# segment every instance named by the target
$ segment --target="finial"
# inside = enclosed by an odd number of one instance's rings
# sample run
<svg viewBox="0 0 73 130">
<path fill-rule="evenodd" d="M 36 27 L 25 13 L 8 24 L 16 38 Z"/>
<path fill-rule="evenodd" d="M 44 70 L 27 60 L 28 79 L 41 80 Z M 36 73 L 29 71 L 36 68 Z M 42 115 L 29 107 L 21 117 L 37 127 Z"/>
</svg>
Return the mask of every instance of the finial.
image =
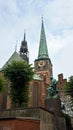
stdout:
<svg viewBox="0 0 73 130">
<path fill-rule="evenodd" d="M 41 18 L 42 20 L 43 23 L 43 14 Z"/>
<path fill-rule="evenodd" d="M 26 37 L 25 29 L 24 32 L 24 42 Z"/>
<path fill-rule="evenodd" d="M 16 40 L 15 51 L 16 53 L 17 50 L 17 42 Z"/>
<path fill-rule="evenodd" d="M 43 14 L 41 18 L 42 18 L 42 27 L 43 25 Z"/>
</svg>

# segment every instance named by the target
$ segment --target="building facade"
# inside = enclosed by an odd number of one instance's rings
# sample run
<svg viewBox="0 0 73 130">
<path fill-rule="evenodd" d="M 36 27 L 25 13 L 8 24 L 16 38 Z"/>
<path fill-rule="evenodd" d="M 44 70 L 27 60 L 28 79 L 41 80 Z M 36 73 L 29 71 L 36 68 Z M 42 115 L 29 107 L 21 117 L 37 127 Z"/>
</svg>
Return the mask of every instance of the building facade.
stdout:
<svg viewBox="0 0 73 130">
<path fill-rule="evenodd" d="M 44 102 L 45 100 L 48 96 L 47 88 L 50 84 L 50 77 L 53 76 L 53 72 L 52 63 L 48 53 L 48 49 L 47 45 L 45 32 L 43 19 L 42 18 L 41 30 L 40 35 L 40 39 L 38 53 L 38 57 L 35 59 L 34 64 L 34 69 L 36 73 L 33 78 L 34 79 L 30 82 L 29 93 L 29 105 L 27 106 L 34 107 L 38 107 L 43 106 L 44 108 Z M 14 52 L 7 62 L 5 64 L 2 69 L 3 69 L 9 64 L 13 61 L 24 61 L 24 60 L 29 63 L 29 59 L 28 52 L 29 54 L 27 42 L 25 37 L 25 33 L 24 32 L 24 37 L 22 43 L 21 41 L 20 51 L 19 55 L 16 51 L 16 49 Z M 10 107 L 10 100 L 8 94 L 9 89 L 9 85 L 7 85 L 6 88 L 5 92 L 2 95 L 1 93 L 2 100 L 0 102 L 0 108 L 3 109 L 7 109 L 5 108 L 9 109 Z M 58 84 L 59 90 L 62 90 L 63 87 L 66 82 L 66 81 L 67 80 L 63 79 L 63 75 L 59 75 L 58 78 Z M 63 93 L 59 94 L 62 95 L 62 94 Z"/>
</svg>

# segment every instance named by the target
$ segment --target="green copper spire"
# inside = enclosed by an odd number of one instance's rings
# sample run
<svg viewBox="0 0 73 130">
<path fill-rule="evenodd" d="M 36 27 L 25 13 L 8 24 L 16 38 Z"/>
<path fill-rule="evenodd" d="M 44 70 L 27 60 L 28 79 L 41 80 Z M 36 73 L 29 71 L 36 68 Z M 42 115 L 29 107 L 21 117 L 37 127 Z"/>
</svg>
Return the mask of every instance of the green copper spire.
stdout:
<svg viewBox="0 0 73 130">
<path fill-rule="evenodd" d="M 44 28 L 43 17 L 42 19 L 42 24 L 41 29 L 40 42 L 38 55 L 38 59 L 45 59 L 49 58 L 48 53 L 48 51 L 47 46 L 45 33 Z"/>
</svg>

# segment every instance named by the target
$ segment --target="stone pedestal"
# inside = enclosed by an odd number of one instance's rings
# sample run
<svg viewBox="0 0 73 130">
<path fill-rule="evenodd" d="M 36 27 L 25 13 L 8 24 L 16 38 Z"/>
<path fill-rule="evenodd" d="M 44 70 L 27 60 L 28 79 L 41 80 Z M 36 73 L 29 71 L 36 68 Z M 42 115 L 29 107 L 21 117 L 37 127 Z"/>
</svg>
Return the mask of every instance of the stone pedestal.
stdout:
<svg viewBox="0 0 73 130">
<path fill-rule="evenodd" d="M 60 117 L 61 115 L 61 102 L 59 98 L 59 97 L 55 98 L 54 99 L 52 98 L 48 99 L 50 98 L 46 99 L 45 100 L 45 108 L 50 111 L 53 112 L 56 117 Z"/>
<path fill-rule="evenodd" d="M 54 113 L 55 117 L 54 115 L 55 127 L 55 128 L 59 130 L 62 130 L 62 128 L 65 130 L 66 130 L 66 123 L 64 118 L 62 117 L 61 119 L 62 114 L 61 107 L 61 102 L 59 98 L 59 97 L 55 98 L 50 98 L 49 100 L 49 98 L 45 100 L 45 108 L 50 111 Z"/>
<path fill-rule="evenodd" d="M 54 121 L 55 119 L 55 125 L 56 129 L 59 129 L 59 118 L 61 115 L 61 102 L 59 98 L 59 97 L 55 98 L 49 98 L 45 100 L 45 108 L 50 111 L 54 113 L 55 117 Z"/>
</svg>

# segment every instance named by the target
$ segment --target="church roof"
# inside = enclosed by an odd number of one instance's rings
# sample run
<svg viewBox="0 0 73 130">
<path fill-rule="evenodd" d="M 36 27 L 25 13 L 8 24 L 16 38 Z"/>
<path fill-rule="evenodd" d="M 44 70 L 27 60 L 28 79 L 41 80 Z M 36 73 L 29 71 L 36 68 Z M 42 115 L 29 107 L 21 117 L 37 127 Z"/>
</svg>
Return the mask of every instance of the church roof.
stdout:
<svg viewBox="0 0 73 130">
<path fill-rule="evenodd" d="M 35 74 L 34 73 L 33 79 L 36 80 L 42 80 L 39 75 Z"/>
<path fill-rule="evenodd" d="M 42 20 L 41 32 L 40 39 L 39 50 L 38 55 L 38 59 L 45 59 L 49 58 L 47 45 L 45 33 L 44 27 L 43 18 Z"/>
<path fill-rule="evenodd" d="M 4 65 L 1 69 L 2 71 L 5 67 L 6 69 L 6 66 L 14 61 L 22 61 L 23 63 L 24 59 L 15 51 L 11 56 L 9 59 Z M 36 80 L 40 80 L 42 79 L 38 76 L 40 75 L 34 74 L 33 79 Z"/>
<path fill-rule="evenodd" d="M 24 61 L 22 57 L 15 51 L 9 59 L 2 68 L 2 70 L 9 64 L 14 61 Z"/>
</svg>

